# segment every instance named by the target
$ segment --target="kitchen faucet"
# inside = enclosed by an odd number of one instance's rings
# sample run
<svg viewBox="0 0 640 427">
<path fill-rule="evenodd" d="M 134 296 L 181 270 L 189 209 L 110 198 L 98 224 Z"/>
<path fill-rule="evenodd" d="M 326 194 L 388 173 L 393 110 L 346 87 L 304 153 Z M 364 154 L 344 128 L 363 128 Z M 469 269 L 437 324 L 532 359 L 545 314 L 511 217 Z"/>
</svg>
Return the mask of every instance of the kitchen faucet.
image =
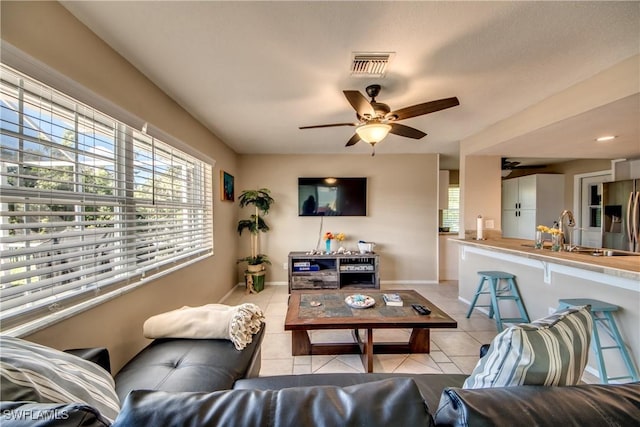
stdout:
<svg viewBox="0 0 640 427">
<path fill-rule="evenodd" d="M 561 247 L 564 247 L 564 236 L 566 235 L 564 232 L 564 222 L 565 218 L 569 218 L 568 219 L 567 227 L 569 232 L 568 235 L 569 236 L 568 241 L 568 251 L 572 251 L 574 249 L 572 245 L 572 231 L 569 229 L 575 227 L 575 221 L 573 213 L 569 210 L 563 210 L 558 220 L 558 227 L 562 235 Z"/>
</svg>

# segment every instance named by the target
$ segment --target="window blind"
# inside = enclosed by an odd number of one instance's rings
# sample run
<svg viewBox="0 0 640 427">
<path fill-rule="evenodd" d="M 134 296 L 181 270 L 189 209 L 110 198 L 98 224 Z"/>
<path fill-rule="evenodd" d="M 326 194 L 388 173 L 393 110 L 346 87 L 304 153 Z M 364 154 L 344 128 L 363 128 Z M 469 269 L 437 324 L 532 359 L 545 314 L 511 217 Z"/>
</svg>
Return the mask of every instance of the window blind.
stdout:
<svg viewBox="0 0 640 427">
<path fill-rule="evenodd" d="M 459 216 L 460 212 L 460 188 L 457 186 L 449 186 L 448 189 L 448 209 L 442 210 L 442 225 L 445 227 L 449 227 L 451 232 L 455 232 L 459 231 L 459 226 L 460 220 Z"/>
<path fill-rule="evenodd" d="M 210 253 L 213 247 L 212 178 L 211 165 L 145 134 L 9 68 L 2 65 L 0 83 L 0 319 L 5 327 L 7 320 L 19 321 L 21 316 L 59 308 L 80 297 L 89 298 L 118 284 L 127 284 L 153 273 Z"/>
</svg>

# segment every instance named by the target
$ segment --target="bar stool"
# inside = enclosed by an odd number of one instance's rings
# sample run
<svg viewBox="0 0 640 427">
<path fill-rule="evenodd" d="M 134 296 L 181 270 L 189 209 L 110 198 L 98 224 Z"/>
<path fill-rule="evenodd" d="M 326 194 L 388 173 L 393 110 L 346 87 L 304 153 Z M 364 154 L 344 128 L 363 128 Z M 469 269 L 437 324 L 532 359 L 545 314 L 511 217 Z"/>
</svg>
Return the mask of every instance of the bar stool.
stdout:
<svg viewBox="0 0 640 427">
<path fill-rule="evenodd" d="M 610 380 L 616 380 L 629 379 L 634 382 L 639 380 L 638 373 L 623 341 L 612 313 L 616 311 L 620 308 L 616 305 L 593 299 L 559 299 L 559 309 L 563 309 L 568 307 L 590 305 L 591 307 L 591 312 L 594 322 L 592 337 L 592 344 L 600 374 L 600 379 L 601 383 L 608 384 Z M 606 369 L 605 362 L 602 351 L 611 349 L 618 349 L 626 366 L 629 375 L 614 377 L 608 377 Z M 599 324 L 614 341 L 616 345 L 606 346 L 602 346 L 598 329 Z"/>
<path fill-rule="evenodd" d="M 530 323 L 529 317 L 524 306 L 515 281 L 515 275 L 500 271 L 481 271 L 477 273 L 481 277 L 478 287 L 466 316 L 468 319 L 475 307 L 489 307 L 489 319 L 495 317 L 498 333 L 503 330 L 503 322 L 512 323 Z M 513 300 L 516 304 L 520 314 L 520 318 L 502 318 L 499 308 L 499 300 Z M 490 304 L 482 305 L 477 304 L 478 297 L 483 294 L 490 294 Z M 489 282 L 488 290 L 485 290 L 485 282 Z"/>
</svg>

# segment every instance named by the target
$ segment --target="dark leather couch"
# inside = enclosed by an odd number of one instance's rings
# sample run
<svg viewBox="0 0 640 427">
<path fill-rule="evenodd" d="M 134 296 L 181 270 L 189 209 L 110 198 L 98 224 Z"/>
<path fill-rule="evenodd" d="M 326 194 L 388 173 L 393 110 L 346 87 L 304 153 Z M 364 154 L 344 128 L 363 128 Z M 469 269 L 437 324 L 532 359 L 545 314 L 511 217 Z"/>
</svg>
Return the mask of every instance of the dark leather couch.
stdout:
<svg viewBox="0 0 640 427">
<path fill-rule="evenodd" d="M 3 427 L 62 426 L 105 427 L 118 415 L 117 409 L 110 419 L 104 416 L 96 407 L 117 408 L 117 401 L 112 407 L 113 389 L 104 395 L 107 373 L 88 370 L 80 364 L 75 365 L 73 359 L 52 353 L 51 363 L 39 353 L 37 344 L 30 350 L 26 341 L 6 339 L 9 351 L 5 368 L 4 359 L 1 380 L 0 423 Z M 114 377 L 115 393 L 122 404 L 132 390 L 145 390 L 149 393 L 176 395 L 184 392 L 201 394 L 231 389 L 237 379 L 256 377 L 260 371 L 261 347 L 266 325 L 262 325 L 250 343 L 242 350 L 237 350 L 231 341 L 219 339 L 156 339 L 130 360 Z M 78 382 L 79 388 L 71 390 L 62 387 L 51 390 L 49 383 L 40 380 L 53 372 L 49 365 L 55 365 L 69 369 L 69 377 Z M 97 364 L 110 373 L 110 360 L 107 348 L 89 348 L 85 349 L 70 349 L 65 352 Z M 73 398 L 72 403 L 56 403 L 64 395 L 64 400 Z M 31 360 L 27 368 L 17 360 Z M 16 348 L 20 348 L 23 352 L 16 356 Z M 0 355 L 4 354 L 0 345 Z"/>
<path fill-rule="evenodd" d="M 460 388 L 467 376 L 460 374 L 319 374 L 264 377 L 238 380 L 233 389 L 278 390 L 288 387 L 296 387 L 299 392 L 310 386 L 339 386 L 344 387 L 392 378 L 407 377 L 415 382 L 436 426 L 506 426 L 595 426 L 640 426 L 640 382 L 620 385 L 584 385 L 565 387 L 524 386 L 473 390 Z M 365 409 L 371 403 L 364 400 L 360 403 Z"/>
<path fill-rule="evenodd" d="M 229 389 L 205 393 L 194 393 L 204 380 L 195 380 L 192 389 L 181 380 L 177 389 L 165 385 L 154 387 L 154 391 L 135 390 L 122 399 L 122 409 L 114 425 L 118 427 L 143 425 L 208 426 L 245 425 L 250 426 L 390 426 L 526 426 L 640 426 L 640 383 L 617 385 L 584 385 L 569 387 L 549 387 L 527 386 L 474 390 L 461 389 L 466 376 L 461 374 L 399 374 L 372 373 L 368 374 L 313 374 L 239 378 L 229 384 Z M 136 375 L 127 379 L 125 388 L 134 388 L 136 377 L 145 382 L 144 375 L 153 375 L 157 368 L 144 366 L 151 360 L 143 351 L 116 376 L 117 382 L 131 371 Z M 125 392 L 121 384 L 117 393 Z M 178 347 L 189 346 L 185 343 L 178 343 Z M 170 354 L 160 359 L 173 359 Z M 217 383 L 215 387 L 221 388 L 224 384 Z"/>
<path fill-rule="evenodd" d="M 251 426 L 280 427 L 329 426 L 510 426 L 638 426 L 640 418 L 640 383 L 617 385 L 584 385 L 569 387 L 544 387 L 532 386 L 471 390 L 460 388 L 467 375 L 456 374 L 322 374 L 258 377 L 261 344 L 264 334 L 264 327 L 255 337 L 250 347 L 239 353 L 230 342 L 215 340 L 156 340 L 138 354 L 115 376 L 117 392 L 121 400 L 121 410 L 114 423 L 114 427 L 143 426 Z M 34 404 L 34 408 L 69 412 L 73 415 L 61 422 L 65 425 L 105 427 L 88 406 L 80 404 Z M 108 352 L 97 350 L 73 350 L 77 354 L 108 367 Z M 8 402 L 2 410 L 12 410 L 14 406 L 28 407 L 30 402 Z M 3 420 L 2 425 L 36 425 Z"/>
<path fill-rule="evenodd" d="M 222 340 L 168 339 L 157 339 L 139 353 L 121 369 L 115 377 L 116 391 L 122 402 L 133 389 L 156 390 L 170 392 L 188 391 L 193 392 L 207 392 L 230 389 L 238 378 L 257 377 L 260 369 L 260 345 L 264 335 L 264 327 L 255 337 L 252 343 L 242 351 L 238 351 L 230 341 Z"/>
<path fill-rule="evenodd" d="M 411 378 L 416 384 L 418 389 L 430 412 L 434 413 L 438 406 L 443 390 L 448 387 L 461 387 L 468 375 L 460 374 L 396 374 L 392 373 L 348 374 L 315 374 L 271 376 L 238 380 L 234 385 L 234 389 L 278 390 L 289 387 L 334 386 L 344 387 L 379 381 L 391 378 Z"/>
<path fill-rule="evenodd" d="M 237 379 L 257 377 L 260 369 L 261 353 L 261 344 L 264 337 L 264 324 L 249 345 L 241 351 L 237 350 L 231 341 L 212 339 L 156 339 L 129 361 L 115 376 L 116 392 L 122 403 L 131 390 L 138 389 L 172 392 L 208 392 L 231 389 Z"/>
<path fill-rule="evenodd" d="M 277 376 L 238 375 L 232 355 L 227 348 L 202 345 L 187 340 L 155 341 L 128 363 L 116 377 L 117 392 L 121 397 L 122 408 L 114 427 L 150 425 L 177 426 L 225 426 L 229 425 L 274 427 L 333 426 L 491 426 L 636 426 L 640 417 L 640 383 L 617 385 L 585 385 L 570 387 L 549 387 L 525 386 L 476 390 L 461 389 L 466 374 L 392 374 L 388 373 L 283 375 Z M 255 343 L 262 341 L 262 332 Z"/>
</svg>

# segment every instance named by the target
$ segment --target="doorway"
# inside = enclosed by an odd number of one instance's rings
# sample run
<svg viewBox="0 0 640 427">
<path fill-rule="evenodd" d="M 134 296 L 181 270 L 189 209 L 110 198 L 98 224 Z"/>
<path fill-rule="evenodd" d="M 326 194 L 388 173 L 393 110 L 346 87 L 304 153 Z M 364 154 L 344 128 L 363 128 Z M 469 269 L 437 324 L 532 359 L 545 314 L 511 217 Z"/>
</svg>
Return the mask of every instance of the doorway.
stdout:
<svg viewBox="0 0 640 427">
<path fill-rule="evenodd" d="M 602 248 L 602 183 L 611 180 L 611 170 L 574 175 L 574 210 L 577 222 L 572 241 L 576 244 L 587 247 Z"/>
</svg>

